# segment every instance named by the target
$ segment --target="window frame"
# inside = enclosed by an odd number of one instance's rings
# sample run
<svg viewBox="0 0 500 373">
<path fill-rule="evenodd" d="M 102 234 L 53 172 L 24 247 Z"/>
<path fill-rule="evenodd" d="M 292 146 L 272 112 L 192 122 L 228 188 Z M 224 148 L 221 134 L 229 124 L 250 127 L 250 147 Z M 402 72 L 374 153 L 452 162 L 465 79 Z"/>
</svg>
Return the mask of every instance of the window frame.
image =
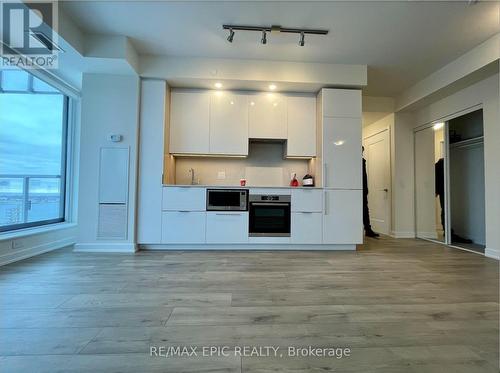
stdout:
<svg viewBox="0 0 500 373">
<path fill-rule="evenodd" d="M 61 154 L 60 186 L 61 184 L 59 213 L 60 217 L 57 218 L 0 226 L 0 235 L 30 228 L 40 227 L 68 222 L 71 200 L 68 192 L 70 189 L 68 185 L 68 180 L 67 176 L 70 172 L 71 158 L 69 152 L 71 148 L 70 139 L 69 135 L 72 131 L 70 127 L 73 118 L 71 114 L 72 110 L 72 101 L 71 97 L 59 88 L 39 76 L 35 75 L 28 71 L 24 70 L 28 75 L 28 87 L 26 91 L 4 91 L 1 84 L 2 72 L 0 69 L 0 94 L 8 93 L 19 94 L 39 94 L 43 95 L 50 94 L 61 94 L 64 100 L 63 104 L 62 127 L 62 133 L 61 137 L 62 141 Z M 35 78 L 40 80 L 56 89 L 59 93 L 38 91 L 33 91 L 33 82 Z M 29 180 L 27 186 L 23 186 L 23 192 L 29 193 Z M 28 188 L 25 192 L 24 188 Z"/>
</svg>

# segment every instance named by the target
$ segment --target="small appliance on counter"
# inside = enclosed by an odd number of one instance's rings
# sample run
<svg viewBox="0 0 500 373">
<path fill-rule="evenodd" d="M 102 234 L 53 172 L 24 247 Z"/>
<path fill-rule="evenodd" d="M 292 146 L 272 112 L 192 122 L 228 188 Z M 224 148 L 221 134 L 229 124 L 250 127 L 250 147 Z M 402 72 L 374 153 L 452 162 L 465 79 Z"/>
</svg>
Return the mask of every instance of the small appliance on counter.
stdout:
<svg viewBox="0 0 500 373">
<path fill-rule="evenodd" d="M 207 211 L 248 211 L 248 199 L 249 191 L 246 189 L 207 189 L 206 208 Z"/>
<path fill-rule="evenodd" d="M 308 174 L 307 174 L 303 177 L 302 184 L 305 187 L 314 187 L 314 177 L 312 175 Z"/>
<path fill-rule="evenodd" d="M 290 186 L 293 187 L 298 187 L 299 185 L 299 181 L 297 180 L 296 173 L 294 173 L 292 178 L 290 182 Z"/>
</svg>

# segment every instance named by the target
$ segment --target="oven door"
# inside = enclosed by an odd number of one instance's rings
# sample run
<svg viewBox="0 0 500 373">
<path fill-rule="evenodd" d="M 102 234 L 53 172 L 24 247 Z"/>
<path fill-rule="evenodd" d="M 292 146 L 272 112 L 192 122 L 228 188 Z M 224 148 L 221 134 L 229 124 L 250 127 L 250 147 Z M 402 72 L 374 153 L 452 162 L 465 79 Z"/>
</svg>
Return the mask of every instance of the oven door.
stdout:
<svg viewBox="0 0 500 373">
<path fill-rule="evenodd" d="M 252 237 L 266 236 L 273 237 L 290 237 L 290 203 L 272 202 L 250 202 L 249 225 L 249 236 Z"/>
</svg>

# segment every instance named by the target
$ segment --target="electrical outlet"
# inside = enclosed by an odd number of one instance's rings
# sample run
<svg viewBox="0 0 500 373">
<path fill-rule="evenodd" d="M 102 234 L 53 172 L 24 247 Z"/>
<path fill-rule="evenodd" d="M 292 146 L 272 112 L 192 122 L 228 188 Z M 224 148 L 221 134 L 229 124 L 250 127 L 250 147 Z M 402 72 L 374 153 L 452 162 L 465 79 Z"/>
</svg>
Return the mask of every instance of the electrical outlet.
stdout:
<svg viewBox="0 0 500 373">
<path fill-rule="evenodd" d="M 226 179 L 226 175 L 225 171 L 219 171 L 217 175 L 217 179 L 219 180 L 223 180 Z"/>
<path fill-rule="evenodd" d="M 23 241 L 18 240 L 13 240 L 12 243 L 12 248 L 13 250 L 18 249 L 24 248 L 22 247 L 24 246 L 22 242 Z"/>
</svg>

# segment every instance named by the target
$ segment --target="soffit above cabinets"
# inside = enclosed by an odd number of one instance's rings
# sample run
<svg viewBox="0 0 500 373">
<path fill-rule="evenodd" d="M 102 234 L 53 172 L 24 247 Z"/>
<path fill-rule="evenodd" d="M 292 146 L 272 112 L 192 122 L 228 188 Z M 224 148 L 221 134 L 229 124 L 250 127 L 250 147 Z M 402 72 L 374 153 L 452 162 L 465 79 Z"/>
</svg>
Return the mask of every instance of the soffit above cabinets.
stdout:
<svg viewBox="0 0 500 373">
<path fill-rule="evenodd" d="M 347 88 L 353 86 L 341 85 L 328 85 L 317 83 L 280 82 L 276 91 L 276 92 L 287 93 L 307 93 L 316 94 L 323 88 Z M 257 92 L 268 91 L 269 81 L 253 81 L 231 80 L 223 80 L 224 90 L 237 91 L 248 91 Z M 201 80 L 177 78 L 166 80 L 171 88 L 191 89 L 214 89 L 214 82 L 220 80 L 199 79 Z M 360 89 L 360 86 L 355 87 Z"/>
</svg>

